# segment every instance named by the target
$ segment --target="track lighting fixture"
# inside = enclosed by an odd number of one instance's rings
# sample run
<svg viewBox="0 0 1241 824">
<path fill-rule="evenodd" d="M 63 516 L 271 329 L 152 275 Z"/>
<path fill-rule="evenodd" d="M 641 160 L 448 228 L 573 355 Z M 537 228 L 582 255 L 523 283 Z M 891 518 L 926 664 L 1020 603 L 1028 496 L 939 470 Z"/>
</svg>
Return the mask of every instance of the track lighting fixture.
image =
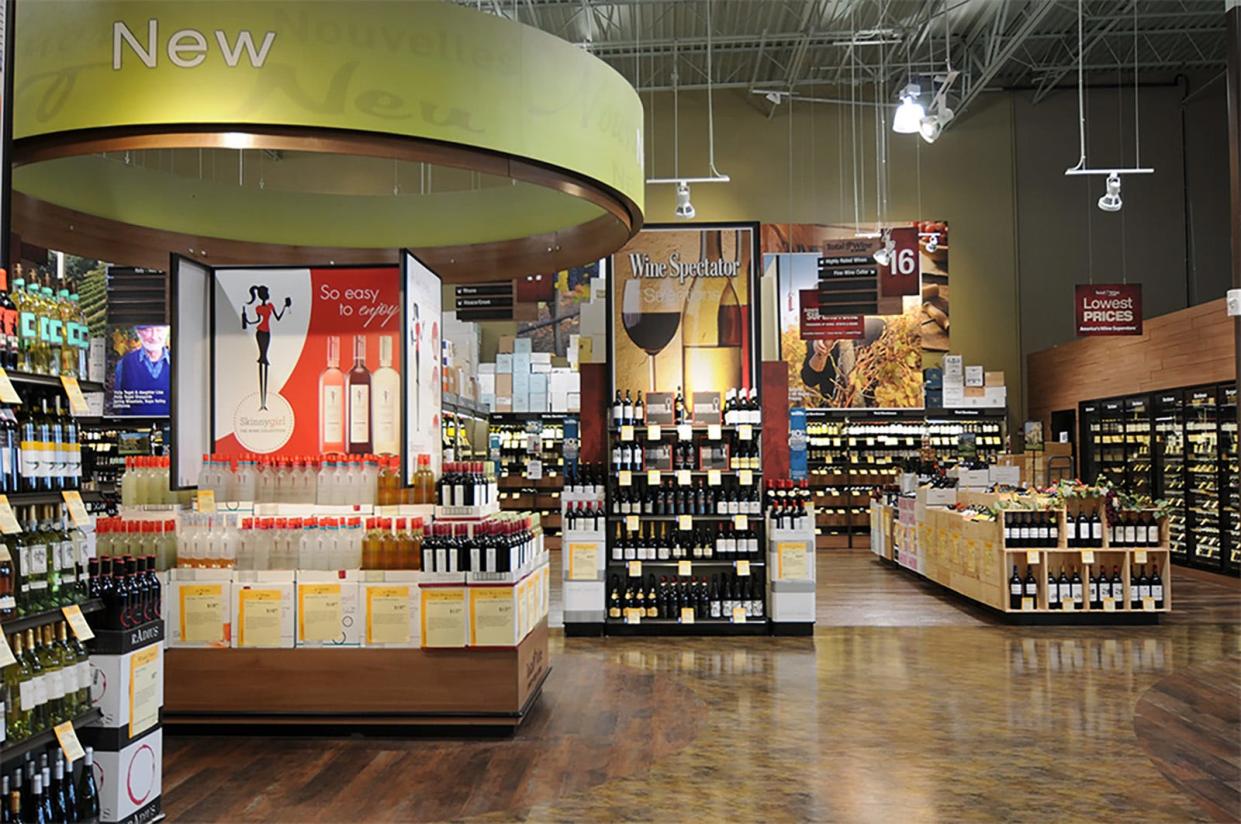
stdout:
<svg viewBox="0 0 1241 824">
<path fill-rule="evenodd" d="M 1121 210 L 1122 206 L 1122 200 L 1120 195 L 1121 183 L 1121 179 L 1118 173 L 1113 171 L 1108 175 L 1106 183 L 1106 193 L 1098 199 L 1098 206 L 1101 210 L 1109 212 L 1117 212 Z"/>
<path fill-rule="evenodd" d="M 696 212 L 690 200 L 690 190 L 688 182 L 684 181 L 677 182 L 675 216 L 679 219 L 684 219 L 686 220 L 694 218 Z"/>
<path fill-rule="evenodd" d="M 888 231 L 884 230 L 882 234 L 882 244 L 879 249 L 874 252 L 873 258 L 880 266 L 890 266 L 895 248 L 895 244 Z"/>
<path fill-rule="evenodd" d="M 933 143 L 938 139 L 946 125 L 956 116 L 953 111 L 944 106 L 937 112 L 933 111 L 922 118 L 919 125 L 919 133 L 926 143 Z"/>
<path fill-rule="evenodd" d="M 921 122 L 925 116 L 925 109 L 918 101 L 920 90 L 916 84 L 909 84 L 902 91 L 900 96 L 901 102 L 894 115 L 892 128 L 895 133 L 910 134 L 917 133 Z"/>
</svg>

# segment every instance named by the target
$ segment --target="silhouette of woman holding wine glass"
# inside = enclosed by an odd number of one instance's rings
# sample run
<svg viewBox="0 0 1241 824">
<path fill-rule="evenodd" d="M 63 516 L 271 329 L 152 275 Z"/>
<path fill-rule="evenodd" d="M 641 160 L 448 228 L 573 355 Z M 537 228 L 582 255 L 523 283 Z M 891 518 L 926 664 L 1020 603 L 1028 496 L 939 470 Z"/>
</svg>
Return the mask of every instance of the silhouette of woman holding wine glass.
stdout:
<svg viewBox="0 0 1241 824">
<path fill-rule="evenodd" d="M 243 331 L 251 324 L 256 326 L 256 338 L 258 349 L 260 411 L 267 411 L 267 393 L 269 364 L 268 353 L 271 336 L 271 321 L 273 317 L 278 321 L 282 319 L 285 313 L 291 306 L 291 298 L 285 297 L 282 309 L 278 309 L 270 303 L 270 294 L 267 285 L 252 285 L 249 290 L 250 298 L 242 308 L 241 317 Z M 255 316 L 253 320 L 248 317 L 245 307 L 254 304 L 256 300 L 262 301 L 254 309 Z"/>
</svg>

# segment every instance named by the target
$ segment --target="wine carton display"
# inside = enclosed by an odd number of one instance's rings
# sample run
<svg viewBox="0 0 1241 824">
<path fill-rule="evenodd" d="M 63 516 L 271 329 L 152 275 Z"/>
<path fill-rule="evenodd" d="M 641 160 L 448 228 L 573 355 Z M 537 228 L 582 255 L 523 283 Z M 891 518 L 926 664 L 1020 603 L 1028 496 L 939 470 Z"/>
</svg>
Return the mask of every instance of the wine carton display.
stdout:
<svg viewBox="0 0 1241 824">
<path fill-rule="evenodd" d="M 158 724 L 163 703 L 164 667 L 163 644 L 156 642 L 121 655 L 92 655 L 90 659 L 92 674 L 91 698 L 102 714 L 100 725 L 104 728 L 103 732 L 113 732 L 111 749 L 117 749 L 124 743 L 139 737 Z M 109 736 L 105 735 L 99 739 L 104 744 Z"/>
<path fill-rule="evenodd" d="M 364 579 L 359 585 L 359 598 L 362 615 L 361 642 L 363 647 L 388 648 L 415 648 L 420 646 L 421 602 L 419 583 L 421 573 L 410 571 L 388 571 L 377 574 L 382 580 L 372 580 L 373 573 L 363 573 Z"/>
<path fill-rule="evenodd" d="M 162 793 L 162 728 L 157 726 L 146 734 L 128 743 L 117 752 L 98 748 L 94 753 L 94 771 L 100 799 L 100 821 L 115 824 L 123 822 L 150 822 L 160 815 L 160 797 Z"/>
<path fill-rule="evenodd" d="M 220 569 L 179 569 L 173 570 L 165 602 L 168 606 L 168 638 L 170 647 L 201 647 L 226 648 L 231 645 L 232 625 L 232 570 Z"/>
<path fill-rule="evenodd" d="M 277 571 L 236 571 L 232 603 L 233 646 L 237 648 L 294 648 L 294 583 L 292 570 Z"/>
<path fill-rule="evenodd" d="M 359 612 L 359 586 L 360 574 L 358 570 L 338 571 L 299 570 L 296 577 L 295 642 L 297 647 L 358 647 L 361 643 Z"/>
</svg>

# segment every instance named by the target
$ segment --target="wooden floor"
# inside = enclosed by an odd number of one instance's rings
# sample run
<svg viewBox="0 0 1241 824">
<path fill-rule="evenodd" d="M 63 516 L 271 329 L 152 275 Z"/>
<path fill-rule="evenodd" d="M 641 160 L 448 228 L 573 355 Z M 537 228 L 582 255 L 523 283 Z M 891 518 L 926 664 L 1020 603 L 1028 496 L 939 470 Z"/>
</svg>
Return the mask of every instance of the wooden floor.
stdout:
<svg viewBox="0 0 1241 824">
<path fill-rule="evenodd" d="M 1176 613 L 1157 627 L 1018 627 L 998 624 L 994 617 L 860 551 L 832 551 L 819 555 L 819 625 L 813 638 L 661 639 L 552 639 L 552 674 L 528 724 L 510 739 L 484 740 L 263 736 L 243 737 L 168 735 L 165 766 L 165 806 L 172 821 L 433 821 L 451 819 L 562 821 L 664 820 L 669 821 L 1241 821 L 1241 591 L 1233 580 L 1203 574 L 1176 577 Z M 341 689 L 366 689 L 344 672 Z"/>
</svg>

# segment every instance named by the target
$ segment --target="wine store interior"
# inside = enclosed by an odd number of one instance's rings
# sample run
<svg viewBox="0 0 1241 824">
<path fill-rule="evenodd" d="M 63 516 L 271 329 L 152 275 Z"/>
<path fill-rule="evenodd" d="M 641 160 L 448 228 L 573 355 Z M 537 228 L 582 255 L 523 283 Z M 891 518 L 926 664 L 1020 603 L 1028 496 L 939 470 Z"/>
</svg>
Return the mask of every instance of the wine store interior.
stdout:
<svg viewBox="0 0 1241 824">
<path fill-rule="evenodd" d="M 0 821 L 9 824 L 200 822 L 667 821 L 1241 822 L 1241 2 L 1230 0 L 3 0 L 0 93 Z"/>
</svg>

